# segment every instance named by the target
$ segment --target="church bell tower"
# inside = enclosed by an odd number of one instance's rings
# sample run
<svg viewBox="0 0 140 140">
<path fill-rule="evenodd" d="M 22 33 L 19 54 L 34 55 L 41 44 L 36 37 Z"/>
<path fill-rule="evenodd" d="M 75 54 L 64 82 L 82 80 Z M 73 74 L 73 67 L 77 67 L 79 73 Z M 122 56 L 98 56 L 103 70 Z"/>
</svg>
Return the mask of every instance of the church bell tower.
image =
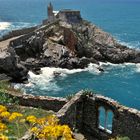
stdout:
<svg viewBox="0 0 140 140">
<path fill-rule="evenodd" d="M 53 7 L 51 3 L 52 2 L 50 2 L 47 9 L 48 13 L 48 19 L 49 21 L 53 21 L 54 19 Z"/>
</svg>

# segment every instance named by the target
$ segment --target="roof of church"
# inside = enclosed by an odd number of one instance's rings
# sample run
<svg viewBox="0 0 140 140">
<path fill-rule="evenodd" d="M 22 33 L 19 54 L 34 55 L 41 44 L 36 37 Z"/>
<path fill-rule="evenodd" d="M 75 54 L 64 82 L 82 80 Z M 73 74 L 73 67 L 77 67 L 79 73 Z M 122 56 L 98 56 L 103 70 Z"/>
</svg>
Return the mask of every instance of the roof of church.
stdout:
<svg viewBox="0 0 140 140">
<path fill-rule="evenodd" d="M 81 12 L 77 10 L 67 9 L 63 9 L 58 12 L 66 12 L 64 13 L 69 12 Z"/>
</svg>

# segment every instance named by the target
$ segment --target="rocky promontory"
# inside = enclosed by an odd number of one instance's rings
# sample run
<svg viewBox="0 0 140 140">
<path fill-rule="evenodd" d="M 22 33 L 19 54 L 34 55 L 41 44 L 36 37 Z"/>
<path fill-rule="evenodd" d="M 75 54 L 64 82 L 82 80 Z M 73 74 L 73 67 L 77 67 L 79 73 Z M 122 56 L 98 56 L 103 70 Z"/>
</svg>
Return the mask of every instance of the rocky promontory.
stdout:
<svg viewBox="0 0 140 140">
<path fill-rule="evenodd" d="M 109 62 L 117 64 L 127 62 L 136 63 L 140 63 L 140 51 L 138 50 L 132 49 L 118 43 L 110 34 L 103 31 L 99 28 L 91 23 L 87 21 L 83 20 L 79 23 L 75 24 L 71 24 L 60 20 L 56 20 L 56 21 L 39 26 L 32 31 L 28 33 L 19 36 L 9 42 L 8 48 L 4 51 L 0 51 L 0 73 L 12 77 L 16 81 L 22 81 L 27 79 L 27 74 L 30 69 L 35 72 L 39 71 L 41 67 L 57 67 L 66 68 L 70 69 L 83 68 L 87 67 L 89 63 L 99 64 L 99 62 Z"/>
</svg>

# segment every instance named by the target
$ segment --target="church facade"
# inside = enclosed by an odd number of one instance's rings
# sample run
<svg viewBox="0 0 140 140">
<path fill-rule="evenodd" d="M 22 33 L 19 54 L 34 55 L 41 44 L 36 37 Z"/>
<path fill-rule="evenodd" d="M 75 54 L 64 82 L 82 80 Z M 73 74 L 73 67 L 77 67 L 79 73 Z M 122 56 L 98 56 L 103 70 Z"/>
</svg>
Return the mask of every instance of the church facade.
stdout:
<svg viewBox="0 0 140 140">
<path fill-rule="evenodd" d="M 50 3 L 47 8 L 48 18 L 48 19 L 43 21 L 44 25 L 46 23 L 55 21 L 55 20 L 59 19 L 66 22 L 71 23 L 80 23 L 82 21 L 82 17 L 81 16 L 80 11 L 73 10 L 69 9 L 66 9 L 58 11 L 54 11 L 53 9 L 53 5 Z"/>
</svg>

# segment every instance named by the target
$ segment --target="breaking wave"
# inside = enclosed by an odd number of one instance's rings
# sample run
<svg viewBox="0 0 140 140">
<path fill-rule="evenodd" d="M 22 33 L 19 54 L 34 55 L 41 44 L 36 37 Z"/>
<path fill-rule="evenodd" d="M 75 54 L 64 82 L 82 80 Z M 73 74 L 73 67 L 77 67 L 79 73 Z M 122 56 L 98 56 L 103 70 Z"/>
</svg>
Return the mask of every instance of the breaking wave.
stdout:
<svg viewBox="0 0 140 140">
<path fill-rule="evenodd" d="M 126 37 L 130 36 L 131 39 L 132 37 L 126 33 L 121 33 L 123 34 L 116 34 L 115 33 L 114 38 L 116 38 L 118 42 L 119 43 L 130 48 L 140 49 L 140 41 L 138 40 L 133 40 L 132 42 L 132 40 L 128 42 L 128 41 L 127 42 L 121 39 L 127 38 Z M 130 39 L 126 39 L 128 40 L 129 40 Z"/>
<path fill-rule="evenodd" d="M 7 22 L 0 22 L 0 31 L 3 30 L 4 30 L 10 27 L 11 23 Z"/>
<path fill-rule="evenodd" d="M 127 72 L 132 73 L 140 73 L 140 64 L 130 63 L 115 64 L 109 62 L 105 63 L 104 62 L 100 62 L 100 64 L 99 64 L 105 71 L 105 72 L 109 71 L 108 72 L 113 69 L 114 71 L 114 69 L 118 69 L 123 68 L 121 69 L 125 68 L 124 69 L 126 68 L 130 70 Z M 124 72 L 126 72 L 125 70 Z"/>
<path fill-rule="evenodd" d="M 4 35 L 13 30 L 15 30 L 28 27 L 34 26 L 37 24 L 33 23 L 19 22 L 0 22 L 0 37 Z"/>
<path fill-rule="evenodd" d="M 132 75 L 135 73 L 140 73 L 140 64 L 127 63 L 121 64 L 114 64 L 107 62 L 109 63 L 102 63 L 102 61 L 99 65 L 93 64 L 89 64 L 89 66 L 87 68 L 83 69 L 74 69 L 72 70 L 59 68 L 47 67 L 45 67 L 41 69 L 41 73 L 38 75 L 34 74 L 33 72 L 29 71 L 28 76 L 29 74 L 29 80 L 28 78 L 29 83 L 24 85 L 25 84 L 19 84 L 14 87 L 18 88 L 22 88 L 26 94 L 26 92 L 36 95 L 45 95 L 43 96 L 49 95 L 46 93 L 51 93 L 51 96 L 53 96 L 57 94 L 59 95 L 60 92 L 63 91 L 63 87 L 57 83 L 59 78 L 61 81 L 65 83 L 65 79 L 70 75 L 74 76 L 75 72 L 76 73 L 86 74 L 83 72 L 88 72 L 94 76 L 95 75 L 97 79 L 98 77 L 98 75 L 103 74 L 105 75 L 106 73 L 115 72 L 115 75 L 119 75 L 119 72 L 123 70 L 123 76 L 121 72 L 121 75 L 119 76 L 123 77 L 127 77 Z M 103 68 L 104 70 L 104 72 L 99 71 L 99 67 Z"/>
<path fill-rule="evenodd" d="M 87 68 L 83 69 L 71 69 L 73 70 L 58 68 L 47 67 L 41 68 L 41 74 L 39 75 L 35 75 L 33 72 L 29 71 L 29 84 L 25 85 L 28 86 L 32 86 L 34 84 L 42 85 L 43 84 L 47 85 L 51 83 L 49 82 L 52 82 L 57 76 L 58 78 L 58 76 L 63 78 L 64 77 L 69 76 L 67 75 L 78 73 L 87 71 L 91 73 L 96 75 L 100 74 L 100 72 L 98 68 L 99 66 L 95 64 L 89 64 L 89 66 Z"/>
</svg>

